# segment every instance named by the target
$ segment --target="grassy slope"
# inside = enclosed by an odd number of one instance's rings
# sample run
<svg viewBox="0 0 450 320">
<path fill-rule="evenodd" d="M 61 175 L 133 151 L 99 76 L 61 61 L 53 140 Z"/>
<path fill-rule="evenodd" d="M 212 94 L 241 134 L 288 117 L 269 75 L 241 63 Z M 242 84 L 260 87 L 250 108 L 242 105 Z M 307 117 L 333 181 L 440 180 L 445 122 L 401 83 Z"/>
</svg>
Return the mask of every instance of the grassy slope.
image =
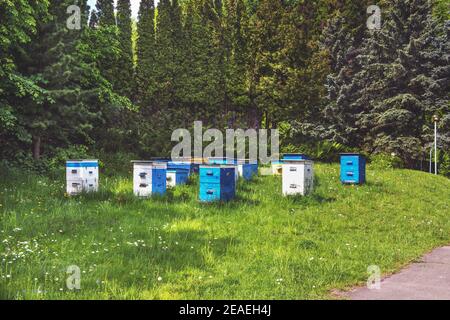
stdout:
<svg viewBox="0 0 450 320">
<path fill-rule="evenodd" d="M 434 247 L 450 243 L 450 180 L 423 173 L 403 170 L 389 171 L 368 170 L 368 185 L 361 187 L 344 187 L 338 181 L 338 166 L 316 165 L 318 185 L 314 195 L 307 198 L 282 198 L 280 177 L 265 177 L 239 186 L 239 200 L 225 205 L 197 203 L 197 186 L 189 186 L 178 189 L 165 198 L 140 201 L 131 196 L 131 181 L 120 178 L 102 179 L 103 193 L 69 200 L 63 196 L 64 180 L 51 182 L 44 178 L 1 178 L 0 189 L 0 298 L 33 299 L 221 299 L 314 299 L 327 298 L 331 289 L 342 288 L 366 282 L 368 265 L 379 265 L 384 274 L 393 272 Z M 69 265 L 78 265 L 82 271 L 81 292 L 69 292 L 65 287 L 66 270 Z"/>
</svg>

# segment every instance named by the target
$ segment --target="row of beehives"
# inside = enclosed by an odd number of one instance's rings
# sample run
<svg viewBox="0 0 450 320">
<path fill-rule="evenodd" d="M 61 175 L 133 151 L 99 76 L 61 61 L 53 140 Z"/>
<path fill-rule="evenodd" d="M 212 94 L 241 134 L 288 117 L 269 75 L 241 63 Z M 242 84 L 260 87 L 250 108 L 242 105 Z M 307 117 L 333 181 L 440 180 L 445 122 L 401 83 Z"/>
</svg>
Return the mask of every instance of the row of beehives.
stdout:
<svg viewBox="0 0 450 320">
<path fill-rule="evenodd" d="M 219 158 L 211 158 L 206 160 L 207 165 L 201 165 L 190 162 L 173 162 L 161 160 L 151 161 L 134 161 L 133 187 L 135 195 L 139 197 L 149 197 L 155 194 L 164 194 L 167 188 L 187 183 L 189 176 L 194 173 L 198 173 L 200 178 L 199 199 L 205 202 L 224 201 L 228 201 L 232 199 L 236 196 L 236 188 L 237 182 L 240 177 L 246 180 L 251 180 L 254 176 L 258 174 L 258 165 L 255 163 L 250 163 L 244 160 L 238 161 L 233 159 Z"/>
<path fill-rule="evenodd" d="M 283 175 L 283 194 L 294 194 L 298 193 L 305 194 L 312 190 L 313 186 L 314 173 L 313 172 L 313 163 L 306 155 L 300 154 L 286 154 L 281 161 L 272 162 L 272 175 Z M 366 160 L 364 156 L 354 153 L 340 154 L 340 179 L 343 184 L 350 184 L 354 185 L 363 184 L 366 182 Z M 295 181 L 299 181 L 303 182 L 303 186 L 296 185 Z M 295 191 L 300 188 L 300 192 Z"/>
<path fill-rule="evenodd" d="M 162 195 L 166 193 L 167 188 L 175 187 L 178 185 L 186 184 L 191 174 L 198 173 L 200 177 L 200 200 L 209 202 L 218 200 L 227 201 L 233 199 L 236 194 L 236 186 L 239 176 L 248 181 L 258 174 L 258 167 L 257 163 L 250 163 L 246 161 L 240 161 L 217 158 L 212 158 L 207 160 L 208 165 L 200 165 L 191 161 L 187 162 L 172 162 L 168 160 L 138 161 L 133 161 L 133 186 L 134 194 L 139 197 L 149 197 L 153 195 Z M 76 195 L 86 192 L 91 192 L 98 191 L 99 187 L 99 181 L 98 160 L 73 160 L 66 163 L 67 195 Z"/>
<path fill-rule="evenodd" d="M 222 201 L 228 201 L 236 197 L 236 186 L 239 176 L 248 181 L 258 174 L 258 164 L 226 158 L 209 158 L 206 165 L 200 165 L 193 162 L 171 162 L 167 160 L 141 161 L 133 161 L 133 186 L 134 194 L 139 197 L 149 197 L 153 195 L 164 195 L 167 189 L 187 183 L 190 175 L 197 172 L 200 177 L 200 185 L 199 196 L 200 200 L 205 202 Z M 299 154 L 288 154 L 280 161 L 272 163 L 273 175 L 282 175 L 282 185 L 283 195 L 306 195 L 312 192 L 314 187 L 314 170 L 313 163 L 307 156 Z M 67 193 L 72 196 L 84 192 L 98 191 L 98 160 L 93 160 L 67 161 Z M 365 158 L 357 154 L 342 154 L 341 159 L 341 182 L 347 184 L 361 184 L 365 182 Z"/>
</svg>

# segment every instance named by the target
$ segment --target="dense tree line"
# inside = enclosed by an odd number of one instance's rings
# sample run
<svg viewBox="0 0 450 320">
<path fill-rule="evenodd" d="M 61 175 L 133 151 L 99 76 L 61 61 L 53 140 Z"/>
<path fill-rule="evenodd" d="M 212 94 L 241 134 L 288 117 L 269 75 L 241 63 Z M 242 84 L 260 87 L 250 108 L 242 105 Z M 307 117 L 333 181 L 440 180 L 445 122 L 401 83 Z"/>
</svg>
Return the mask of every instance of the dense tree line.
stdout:
<svg viewBox="0 0 450 320">
<path fill-rule="evenodd" d="M 444 0 L 379 0 L 382 11 L 382 30 L 367 30 L 367 8 L 373 1 L 327 0 L 160 0 L 156 6 L 154 0 L 141 0 L 137 22 L 133 21 L 130 0 L 118 0 L 115 9 L 113 0 L 98 0 L 95 8 L 88 8 L 86 0 L 21 0 L 0 3 L 0 124 L 1 158 L 12 162 L 50 159 L 59 155 L 75 155 L 85 152 L 131 152 L 143 157 L 167 155 L 172 147 L 170 139 L 173 130 L 180 127 L 189 128 L 200 119 L 206 127 L 281 128 L 285 147 L 312 146 L 328 141 L 368 153 L 395 153 L 408 164 L 427 157 L 432 141 L 432 115 L 440 115 L 440 144 L 442 161 L 447 157 L 450 144 L 449 94 L 450 90 L 449 25 L 448 2 Z M 67 7 L 76 3 L 82 10 L 81 30 L 67 29 Z"/>
</svg>

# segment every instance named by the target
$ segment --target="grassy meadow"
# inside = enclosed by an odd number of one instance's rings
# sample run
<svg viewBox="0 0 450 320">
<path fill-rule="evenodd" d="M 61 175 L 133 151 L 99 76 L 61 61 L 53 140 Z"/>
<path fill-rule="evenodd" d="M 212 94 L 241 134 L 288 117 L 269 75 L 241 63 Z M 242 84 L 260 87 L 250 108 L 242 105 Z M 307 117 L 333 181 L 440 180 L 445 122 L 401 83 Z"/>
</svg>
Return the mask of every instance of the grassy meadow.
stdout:
<svg viewBox="0 0 450 320">
<path fill-rule="evenodd" d="M 366 283 L 367 267 L 377 264 L 385 275 L 391 273 L 436 247 L 450 243 L 450 180 L 424 173 L 405 170 L 377 170 L 369 166 L 367 186 L 343 186 L 339 181 L 339 165 L 316 164 L 316 190 L 310 197 L 284 198 L 281 194 L 281 177 L 259 177 L 250 182 L 240 182 L 236 201 L 225 204 L 203 204 L 198 202 L 198 182 L 194 176 L 190 184 L 170 191 L 165 197 L 141 200 L 132 195 L 131 173 L 124 176 L 101 176 L 101 193 L 71 198 L 65 196 L 64 172 L 57 181 L 45 177 L 6 172 L 0 173 L 0 299 L 319 299 L 334 298 L 330 291 Z M 71 291 L 66 287 L 67 268 L 73 264 L 81 268 L 81 290 Z"/>
</svg>

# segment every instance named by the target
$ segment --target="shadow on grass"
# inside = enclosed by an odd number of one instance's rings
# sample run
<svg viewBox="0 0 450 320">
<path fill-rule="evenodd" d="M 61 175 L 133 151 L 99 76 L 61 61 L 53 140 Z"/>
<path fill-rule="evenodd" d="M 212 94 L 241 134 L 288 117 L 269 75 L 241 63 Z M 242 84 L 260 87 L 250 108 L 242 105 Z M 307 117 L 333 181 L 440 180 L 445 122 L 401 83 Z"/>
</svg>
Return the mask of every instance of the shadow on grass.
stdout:
<svg viewBox="0 0 450 320">
<path fill-rule="evenodd" d="M 261 201 L 253 199 L 247 197 L 241 193 L 242 194 L 237 194 L 235 198 L 230 200 L 231 201 L 225 201 L 203 202 L 197 199 L 197 202 L 198 206 L 207 208 L 220 209 L 228 209 L 233 210 L 240 209 L 244 206 L 256 206 L 260 205 Z"/>
<path fill-rule="evenodd" d="M 312 193 L 312 194 L 305 196 L 298 195 L 288 196 L 286 197 L 294 204 L 299 205 L 303 207 L 312 206 L 319 206 L 327 203 L 331 203 L 337 201 L 336 197 L 332 197 L 324 196 L 316 192 Z"/>
<path fill-rule="evenodd" d="M 164 279 L 164 272 L 171 274 L 185 271 L 188 278 L 189 270 L 193 270 L 197 269 L 208 272 L 209 269 L 215 267 L 211 263 L 226 255 L 230 248 L 240 243 L 237 239 L 230 237 L 222 237 L 214 238 L 206 230 L 189 230 L 183 229 L 174 231 L 165 231 L 161 230 L 159 234 L 161 241 L 156 243 L 151 246 L 135 248 L 131 246 L 122 248 L 119 260 L 128 262 L 127 264 L 133 265 L 134 261 L 147 260 L 146 265 L 150 265 L 153 269 L 161 271 L 161 275 Z"/>
</svg>

